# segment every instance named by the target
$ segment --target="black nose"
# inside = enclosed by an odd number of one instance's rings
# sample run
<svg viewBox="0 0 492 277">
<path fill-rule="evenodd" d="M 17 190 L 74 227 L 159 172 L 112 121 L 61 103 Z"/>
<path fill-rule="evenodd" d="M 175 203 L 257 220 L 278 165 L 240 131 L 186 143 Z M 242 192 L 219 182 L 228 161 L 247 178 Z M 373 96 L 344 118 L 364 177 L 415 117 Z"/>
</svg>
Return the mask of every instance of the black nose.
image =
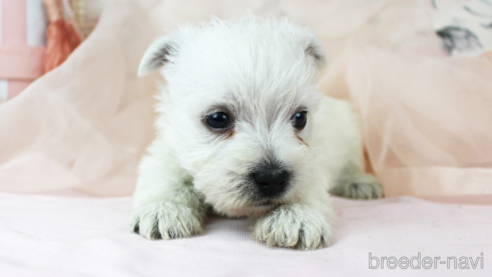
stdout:
<svg viewBox="0 0 492 277">
<path fill-rule="evenodd" d="M 260 192 L 265 196 L 270 197 L 274 197 L 278 196 L 284 192 L 287 186 L 290 177 L 290 173 L 286 170 L 280 169 L 272 169 L 264 168 L 260 169 L 253 173 L 253 178 Z"/>
</svg>

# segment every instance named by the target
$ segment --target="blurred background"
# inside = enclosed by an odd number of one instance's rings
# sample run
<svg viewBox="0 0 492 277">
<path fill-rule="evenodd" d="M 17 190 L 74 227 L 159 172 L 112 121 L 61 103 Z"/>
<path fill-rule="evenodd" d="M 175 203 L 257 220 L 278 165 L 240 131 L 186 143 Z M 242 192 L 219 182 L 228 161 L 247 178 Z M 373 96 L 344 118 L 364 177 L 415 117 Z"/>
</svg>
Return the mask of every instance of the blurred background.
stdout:
<svg viewBox="0 0 492 277">
<path fill-rule="evenodd" d="M 347 28 L 352 28 L 374 14 L 374 9 L 381 8 L 392 1 L 382 0 L 347 1 L 343 3 L 339 1 L 280 1 L 276 0 L 234 1 L 174 1 L 154 1 L 153 11 L 163 27 L 170 27 L 183 22 L 206 20 L 211 16 L 228 17 L 243 15 L 246 11 L 288 18 L 313 28 L 315 32 L 324 33 L 316 28 L 323 28 L 323 23 L 339 23 L 340 32 Z M 42 0 L 0 0 L 0 48 L 2 55 L 27 55 L 30 59 L 10 61 L 17 63 L 27 63 L 24 74 L 8 68 L 10 60 L 4 60 L 0 74 L 0 103 L 17 96 L 31 81 L 45 73 L 41 69 L 43 51 L 46 46 L 46 34 L 48 23 L 46 7 Z M 410 16 L 411 9 L 404 11 L 406 5 L 421 5 L 421 19 L 412 23 L 423 25 L 422 29 L 431 25 L 445 55 L 476 57 L 492 48 L 492 0 L 432 0 L 410 1 L 403 0 L 404 4 L 397 4 L 406 18 Z M 71 22 L 81 37 L 85 40 L 97 24 L 107 0 L 57 0 L 58 4 L 63 13 L 64 20 Z M 341 14 L 332 14 L 340 8 L 344 9 Z M 395 11 L 392 16 L 400 18 L 399 12 Z M 333 16 L 338 19 L 333 22 Z"/>
<path fill-rule="evenodd" d="M 136 166 L 153 134 L 152 122 L 154 117 L 152 106 L 159 82 L 164 83 L 158 73 L 141 79 L 136 76 L 139 60 L 152 40 L 173 31 L 181 24 L 198 24 L 216 16 L 224 19 L 235 18 L 251 13 L 273 17 L 285 17 L 308 28 L 320 38 L 328 55 L 328 66 L 320 73 L 318 90 L 323 93 L 351 101 L 360 118 L 369 170 L 374 172 L 383 183 L 386 196 L 411 195 L 419 196 L 481 194 L 492 193 L 492 108 L 492 0 L 250 0 L 246 1 L 208 0 L 0 0 L 0 190 L 10 192 L 43 193 L 72 189 L 93 195 L 107 196 L 130 195 L 135 187 Z"/>
</svg>

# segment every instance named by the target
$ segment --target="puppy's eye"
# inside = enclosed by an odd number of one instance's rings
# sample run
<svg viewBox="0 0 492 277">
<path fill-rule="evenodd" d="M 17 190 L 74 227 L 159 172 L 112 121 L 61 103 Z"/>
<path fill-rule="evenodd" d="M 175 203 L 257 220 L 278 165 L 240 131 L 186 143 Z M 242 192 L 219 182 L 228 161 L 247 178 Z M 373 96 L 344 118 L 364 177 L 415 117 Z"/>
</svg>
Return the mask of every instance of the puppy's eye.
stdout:
<svg viewBox="0 0 492 277">
<path fill-rule="evenodd" d="M 307 112 L 306 111 L 302 111 L 295 114 L 292 119 L 292 124 L 296 129 L 300 131 L 301 130 L 304 128 L 307 122 L 307 115 L 306 117 Z"/>
<path fill-rule="evenodd" d="M 206 117 L 206 122 L 211 128 L 216 129 L 222 129 L 226 128 L 230 126 L 230 120 L 227 114 L 222 112 L 216 112 L 211 114 Z"/>
</svg>

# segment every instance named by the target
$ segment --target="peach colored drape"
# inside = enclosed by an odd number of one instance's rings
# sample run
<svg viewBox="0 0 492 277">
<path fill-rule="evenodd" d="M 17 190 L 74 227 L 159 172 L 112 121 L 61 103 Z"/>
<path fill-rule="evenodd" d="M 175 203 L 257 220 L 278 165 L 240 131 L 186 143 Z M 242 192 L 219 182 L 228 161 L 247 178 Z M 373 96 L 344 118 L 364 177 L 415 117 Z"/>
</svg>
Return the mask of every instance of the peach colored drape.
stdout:
<svg viewBox="0 0 492 277">
<path fill-rule="evenodd" d="M 30 193 L 74 189 L 96 195 L 127 195 L 133 192 L 136 165 L 152 134 L 151 122 L 152 116 L 151 101 L 155 90 L 152 78 L 137 79 L 136 72 L 138 62 L 143 52 L 156 34 L 147 16 L 149 11 L 137 3 L 122 4 L 114 0 L 103 15 L 97 30 L 70 57 L 62 66 L 37 80 L 18 97 L 0 106 L 0 191 Z"/>
<path fill-rule="evenodd" d="M 329 56 L 329 67 L 321 74 L 319 89 L 328 94 L 351 100 L 360 116 L 368 155 L 375 173 L 383 182 L 386 196 L 405 195 L 483 194 L 492 193 L 492 62 L 485 57 L 463 58 L 444 57 L 430 21 L 426 1 L 410 0 L 363 1 L 359 0 L 305 1 L 211 1 L 183 0 L 147 1 L 109 1 L 98 27 L 62 66 L 33 83 L 19 97 L 0 106 L 0 191 L 29 193 L 73 189 L 101 196 L 129 195 L 134 190 L 136 165 L 152 135 L 152 95 L 155 91 L 156 76 L 140 79 L 135 76 L 140 57 L 154 36 L 168 32 L 178 23 L 206 20 L 213 14 L 225 18 L 244 15 L 249 8 L 253 13 L 286 16 L 308 27 L 321 38 Z"/>
</svg>

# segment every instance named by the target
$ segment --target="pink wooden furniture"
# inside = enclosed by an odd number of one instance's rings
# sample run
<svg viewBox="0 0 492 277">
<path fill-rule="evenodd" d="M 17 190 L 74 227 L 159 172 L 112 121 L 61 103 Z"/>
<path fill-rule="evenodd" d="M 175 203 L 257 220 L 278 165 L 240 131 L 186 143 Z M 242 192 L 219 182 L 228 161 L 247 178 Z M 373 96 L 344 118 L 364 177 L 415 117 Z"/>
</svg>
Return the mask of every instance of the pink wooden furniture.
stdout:
<svg viewBox="0 0 492 277">
<path fill-rule="evenodd" d="M 45 40 L 46 19 L 42 0 L 0 0 L 0 103 L 16 96 L 35 79 L 42 75 L 42 71 L 41 64 L 44 50 Z"/>
</svg>

